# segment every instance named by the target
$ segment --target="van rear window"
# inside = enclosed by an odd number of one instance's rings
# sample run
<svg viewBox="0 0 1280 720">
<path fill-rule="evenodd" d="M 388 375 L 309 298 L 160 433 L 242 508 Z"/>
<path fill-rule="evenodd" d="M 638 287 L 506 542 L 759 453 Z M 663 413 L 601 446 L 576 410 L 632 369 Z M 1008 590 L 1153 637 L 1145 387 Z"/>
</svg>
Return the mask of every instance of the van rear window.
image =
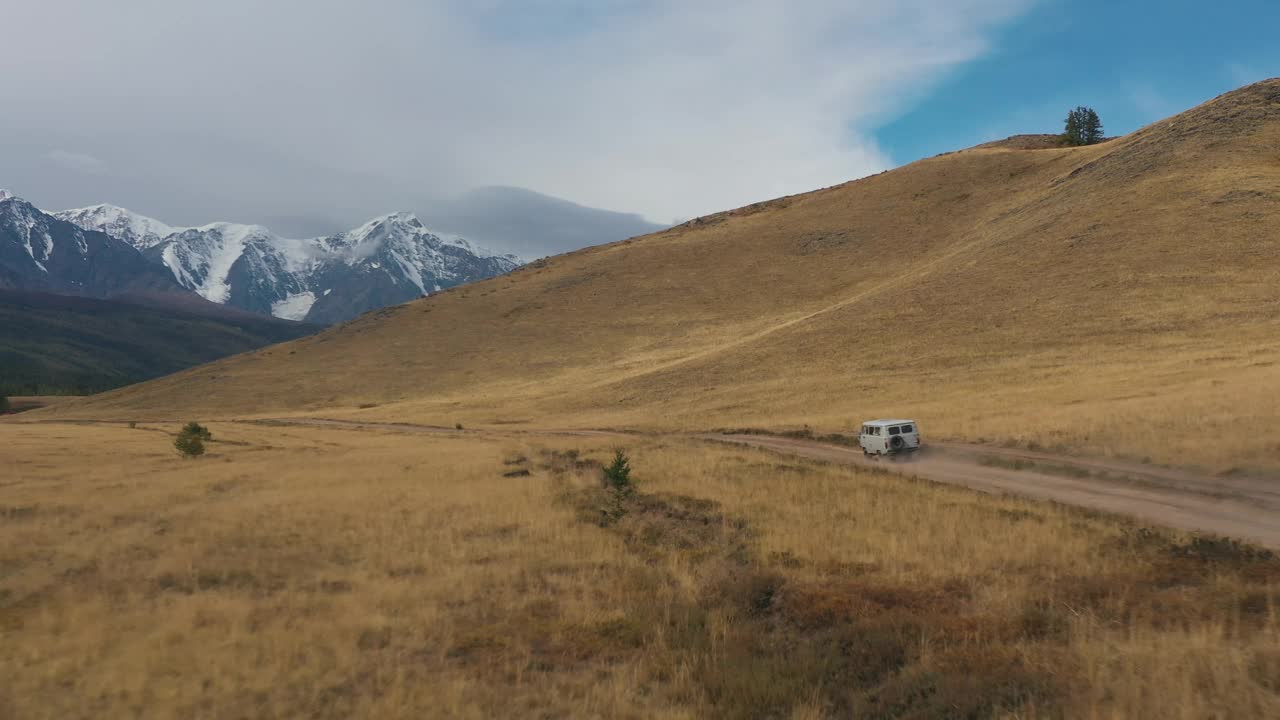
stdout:
<svg viewBox="0 0 1280 720">
<path fill-rule="evenodd" d="M 892 435 L 897 435 L 901 432 L 899 427 L 892 427 L 890 428 L 889 429 L 889 434 Z"/>
<path fill-rule="evenodd" d="M 900 431 L 904 434 L 908 434 L 914 432 L 914 429 L 912 425 L 905 425 L 900 427 Z"/>
</svg>

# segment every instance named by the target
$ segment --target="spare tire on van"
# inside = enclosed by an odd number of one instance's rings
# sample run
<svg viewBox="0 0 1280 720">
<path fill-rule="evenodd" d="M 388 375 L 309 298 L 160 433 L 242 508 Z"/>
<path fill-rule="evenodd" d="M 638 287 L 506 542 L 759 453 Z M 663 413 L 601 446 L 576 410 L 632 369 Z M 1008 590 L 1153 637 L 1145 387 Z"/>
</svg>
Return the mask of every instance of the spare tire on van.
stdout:
<svg viewBox="0 0 1280 720">
<path fill-rule="evenodd" d="M 913 420 L 899 419 L 897 420 L 873 420 L 864 423 L 859 435 L 859 445 L 867 456 L 894 455 L 916 451 L 920 446 L 920 435 L 918 426 Z"/>
</svg>

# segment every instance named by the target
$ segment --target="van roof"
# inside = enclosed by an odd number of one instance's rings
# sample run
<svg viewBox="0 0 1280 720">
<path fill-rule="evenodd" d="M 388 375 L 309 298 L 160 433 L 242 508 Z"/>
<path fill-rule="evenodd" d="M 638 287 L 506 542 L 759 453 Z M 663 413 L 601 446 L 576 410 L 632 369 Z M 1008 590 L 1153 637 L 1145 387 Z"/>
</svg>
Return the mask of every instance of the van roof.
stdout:
<svg viewBox="0 0 1280 720">
<path fill-rule="evenodd" d="M 886 426 L 906 424 L 914 424 L 914 420 L 899 419 L 885 420 L 875 420 L 864 422 L 863 425 L 878 426 Z"/>
</svg>

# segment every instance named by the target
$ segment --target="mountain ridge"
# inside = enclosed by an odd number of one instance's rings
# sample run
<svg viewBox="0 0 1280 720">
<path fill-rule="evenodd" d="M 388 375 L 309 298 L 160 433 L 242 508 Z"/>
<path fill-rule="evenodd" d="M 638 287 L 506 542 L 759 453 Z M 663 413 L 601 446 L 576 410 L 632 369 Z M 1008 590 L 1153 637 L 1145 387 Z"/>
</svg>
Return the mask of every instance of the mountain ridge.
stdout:
<svg viewBox="0 0 1280 720">
<path fill-rule="evenodd" d="M 0 193 L 0 289 L 26 289 L 101 298 L 132 290 L 154 290 L 178 291 L 182 288 L 170 275 L 146 260 L 136 248 L 103 232 L 84 229 L 43 212 L 30 203 L 8 191 Z"/>
<path fill-rule="evenodd" d="M 495 253 L 457 236 L 430 232 L 413 213 L 393 212 L 372 219 L 359 227 L 330 236 L 304 239 L 283 238 L 261 225 L 216 222 L 194 227 L 177 227 L 114 205 L 101 204 L 52 213 L 57 217 L 88 229 L 114 233 L 172 272 L 177 283 L 209 300 L 279 317 L 327 324 L 347 320 L 364 311 L 397 303 L 447 287 L 507 272 L 522 263 L 518 257 Z"/>
<path fill-rule="evenodd" d="M 109 299 L 0 289 L 0 395 L 26 395 L 99 392 L 181 370 L 204 362 L 318 332 L 320 327 L 263 316 L 210 302 L 190 293 L 136 292 L 117 295 Z"/>
</svg>

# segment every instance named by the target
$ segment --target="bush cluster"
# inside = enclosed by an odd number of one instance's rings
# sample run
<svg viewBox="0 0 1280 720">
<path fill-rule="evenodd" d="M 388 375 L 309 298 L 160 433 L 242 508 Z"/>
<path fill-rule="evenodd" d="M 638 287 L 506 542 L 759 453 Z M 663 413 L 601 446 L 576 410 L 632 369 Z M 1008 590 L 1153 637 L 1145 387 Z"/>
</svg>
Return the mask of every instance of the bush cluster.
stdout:
<svg viewBox="0 0 1280 720">
<path fill-rule="evenodd" d="M 212 440 L 212 434 L 207 428 L 193 421 L 184 426 L 180 431 L 174 441 L 174 447 L 183 458 L 197 458 L 205 453 L 204 442 Z"/>
</svg>

